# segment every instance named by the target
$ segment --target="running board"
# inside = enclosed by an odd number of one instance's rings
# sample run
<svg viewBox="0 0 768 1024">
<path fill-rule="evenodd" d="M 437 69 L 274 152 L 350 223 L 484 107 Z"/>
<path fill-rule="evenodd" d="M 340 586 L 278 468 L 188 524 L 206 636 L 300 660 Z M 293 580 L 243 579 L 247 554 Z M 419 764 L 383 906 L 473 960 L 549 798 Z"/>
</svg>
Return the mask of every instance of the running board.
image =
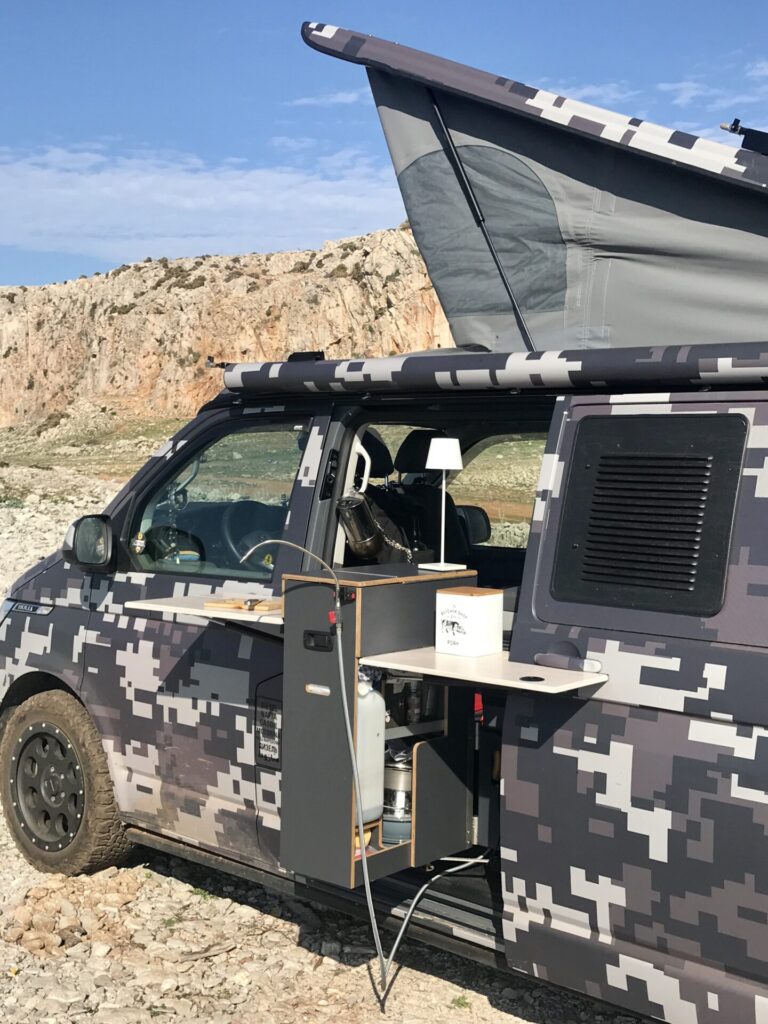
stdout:
<svg viewBox="0 0 768 1024">
<path fill-rule="evenodd" d="M 368 923 L 368 912 L 362 893 L 315 886 L 293 876 L 251 866 L 168 837 L 162 836 L 134 827 L 128 827 L 125 835 L 131 842 L 259 885 L 278 894 L 315 902 Z M 450 928 L 451 921 L 433 917 L 434 927 L 420 924 L 417 909 L 408 930 L 408 937 L 444 951 L 484 965 L 517 974 L 499 951 L 476 944 L 469 939 L 438 930 L 441 926 Z M 379 925 L 390 931 L 398 931 L 402 923 L 403 903 L 398 899 L 382 901 L 380 894 L 374 893 Z"/>
</svg>

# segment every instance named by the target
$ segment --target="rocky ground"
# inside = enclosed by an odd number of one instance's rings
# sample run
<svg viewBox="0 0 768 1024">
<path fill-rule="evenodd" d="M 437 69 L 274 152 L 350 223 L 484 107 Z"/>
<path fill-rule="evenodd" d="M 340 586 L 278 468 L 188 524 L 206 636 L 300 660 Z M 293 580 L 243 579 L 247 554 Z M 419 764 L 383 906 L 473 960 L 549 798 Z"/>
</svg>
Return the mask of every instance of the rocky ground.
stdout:
<svg viewBox="0 0 768 1024">
<path fill-rule="evenodd" d="M 148 1024 L 156 1020 L 179 1024 L 314 1024 L 328 1020 L 354 1024 L 379 1017 L 396 1023 L 481 1021 L 490 1024 L 629 1024 L 630 1018 L 596 1003 L 524 979 L 503 975 L 419 945 L 405 942 L 397 959 L 401 966 L 383 1014 L 371 981 L 375 962 L 368 928 L 335 912 L 269 894 L 258 887 L 163 856 L 140 851 L 129 866 L 82 878 L 40 875 L 22 859 L 0 821 L 0 1019 L 5 1024 L 76 1024 Z M 128 475 L 174 426 L 170 422 L 119 435 L 97 415 L 68 434 L 62 425 L 39 435 L 32 431 L 3 431 L 0 442 L 0 595 L 21 570 L 59 545 L 69 521 L 90 510 L 100 510 Z"/>
<path fill-rule="evenodd" d="M 512 976 L 506 976 L 416 944 L 404 944 L 397 958 L 401 966 L 383 1009 L 371 982 L 375 961 L 367 927 L 328 909 L 271 895 L 260 888 L 163 856 L 138 854 L 135 865 L 77 879 L 39 875 L 18 857 L 4 829 L 0 829 L 4 910 L 0 946 L 0 1011 L 4 1024 L 75 1024 L 148 1024 L 156 1020 L 188 1024 L 316 1024 L 327 1021 L 361 1024 L 377 1017 L 402 1024 L 477 1021 L 493 1024 L 630 1024 L 631 1020 L 595 1003 Z"/>
</svg>

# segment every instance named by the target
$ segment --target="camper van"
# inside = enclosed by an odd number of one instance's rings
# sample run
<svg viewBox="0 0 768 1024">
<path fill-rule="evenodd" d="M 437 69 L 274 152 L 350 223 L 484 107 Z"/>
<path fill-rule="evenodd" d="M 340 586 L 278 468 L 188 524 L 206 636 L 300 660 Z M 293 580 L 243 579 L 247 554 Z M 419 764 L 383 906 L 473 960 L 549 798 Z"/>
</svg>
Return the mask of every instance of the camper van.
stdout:
<svg viewBox="0 0 768 1024">
<path fill-rule="evenodd" d="M 431 944 L 674 1024 L 764 1024 L 768 1019 L 768 519 L 768 243 L 768 157 L 655 126 L 343 29 L 308 22 L 302 34 L 313 49 L 366 67 L 418 247 L 449 321 L 456 347 L 386 358 L 336 361 L 298 350 L 282 363 L 226 364 L 223 391 L 146 463 L 103 513 L 76 521 L 60 549 L 14 583 L 0 610 L 0 785 L 7 824 L 21 851 L 40 871 L 84 873 L 118 862 L 135 843 L 358 914 Z"/>
</svg>

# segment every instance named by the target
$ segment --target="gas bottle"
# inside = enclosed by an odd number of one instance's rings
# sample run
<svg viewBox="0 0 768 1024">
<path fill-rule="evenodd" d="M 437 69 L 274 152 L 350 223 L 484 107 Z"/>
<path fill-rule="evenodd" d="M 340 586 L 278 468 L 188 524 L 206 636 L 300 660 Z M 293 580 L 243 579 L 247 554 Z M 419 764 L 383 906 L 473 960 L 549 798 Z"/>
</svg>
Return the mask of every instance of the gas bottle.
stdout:
<svg viewBox="0 0 768 1024">
<path fill-rule="evenodd" d="M 385 733 L 385 701 L 381 694 L 373 688 L 371 681 L 362 670 L 358 679 L 356 730 L 356 751 L 362 798 L 363 820 L 367 823 L 380 819 L 383 809 L 384 789 Z"/>
</svg>

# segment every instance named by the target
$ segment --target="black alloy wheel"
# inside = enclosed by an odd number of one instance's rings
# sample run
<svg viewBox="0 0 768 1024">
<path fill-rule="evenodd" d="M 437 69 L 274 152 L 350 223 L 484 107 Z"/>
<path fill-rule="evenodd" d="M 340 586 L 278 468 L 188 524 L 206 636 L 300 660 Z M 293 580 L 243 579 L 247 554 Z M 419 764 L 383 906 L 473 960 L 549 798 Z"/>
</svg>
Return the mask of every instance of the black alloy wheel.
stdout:
<svg viewBox="0 0 768 1024">
<path fill-rule="evenodd" d="M 5 708 L 0 719 L 0 795 L 9 832 L 23 856 L 40 871 L 72 875 L 100 870 L 123 862 L 132 847 L 116 803 L 108 760 L 97 725 L 87 708 L 71 693 L 58 689 L 36 693 L 19 704 Z"/>
<path fill-rule="evenodd" d="M 75 837 L 81 825 L 86 795 L 80 757 L 70 738 L 59 727 L 43 721 L 29 725 L 17 741 L 10 778 L 13 809 L 20 825 L 33 844 L 37 844 L 46 852 L 65 849 Z"/>
</svg>

